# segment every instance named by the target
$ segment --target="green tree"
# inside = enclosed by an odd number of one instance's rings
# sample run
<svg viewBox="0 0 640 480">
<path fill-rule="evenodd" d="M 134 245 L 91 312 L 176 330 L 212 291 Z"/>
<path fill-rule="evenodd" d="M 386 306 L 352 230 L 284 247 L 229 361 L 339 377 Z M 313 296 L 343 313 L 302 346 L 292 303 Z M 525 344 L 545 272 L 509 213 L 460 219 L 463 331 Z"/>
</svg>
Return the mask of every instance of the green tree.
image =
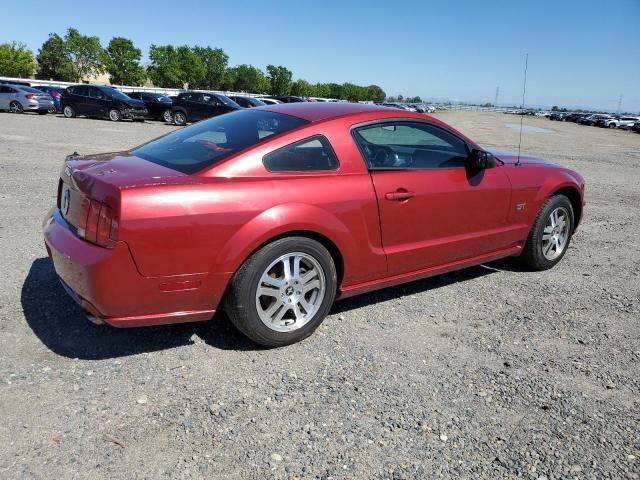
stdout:
<svg viewBox="0 0 640 480">
<path fill-rule="evenodd" d="M 131 40 L 121 37 L 113 37 L 105 50 L 103 61 L 105 70 L 109 73 L 111 83 L 114 84 L 139 86 L 143 85 L 146 79 L 146 73 L 144 68 L 140 64 L 141 53 L 140 49 L 136 48 Z"/>
<path fill-rule="evenodd" d="M 331 89 L 329 85 L 330 84 L 322 83 L 316 83 L 313 87 L 315 96 L 322 98 L 329 98 L 331 95 Z"/>
<path fill-rule="evenodd" d="M 208 89 L 218 90 L 222 88 L 229 57 L 225 53 L 222 49 L 218 48 L 204 47 L 197 46 L 193 48 L 193 53 L 199 58 L 205 69 L 204 77 L 201 83 L 193 86 L 193 88 Z"/>
<path fill-rule="evenodd" d="M 104 71 L 102 61 L 104 53 L 98 37 L 94 36 L 92 37 L 82 35 L 77 29 L 69 28 L 65 36 L 65 46 L 68 57 L 71 62 L 71 74 L 74 81 L 81 81 L 82 79 L 92 75 L 98 75 Z"/>
<path fill-rule="evenodd" d="M 292 72 L 283 66 L 267 65 L 268 78 L 270 85 L 270 93 L 274 95 L 287 95 L 291 92 L 292 78 Z"/>
<path fill-rule="evenodd" d="M 32 52 L 26 48 L 24 44 L 14 42 L 10 44 L 8 43 L 0 44 L 0 75 L 12 77 L 29 77 L 35 72 L 35 65 Z"/>
<path fill-rule="evenodd" d="M 55 33 L 51 33 L 48 38 L 41 47 L 37 56 L 38 70 L 35 78 L 48 80 L 51 79 L 61 81 L 74 81 L 72 63 L 68 55 L 64 39 Z"/>
<path fill-rule="evenodd" d="M 296 96 L 305 97 L 315 96 L 316 92 L 314 86 L 307 81 L 303 79 L 299 79 L 292 83 L 291 90 L 291 94 Z"/>
<path fill-rule="evenodd" d="M 269 83 L 263 72 L 259 69 L 251 65 L 242 64 L 230 69 L 229 76 L 229 86 L 231 90 L 255 93 L 263 93 L 268 89 Z"/>
<path fill-rule="evenodd" d="M 329 97 L 335 99 L 342 99 L 346 98 L 343 94 L 343 90 L 341 85 L 334 83 L 329 83 L 327 85 L 329 89 Z"/>
<path fill-rule="evenodd" d="M 386 97 L 386 93 L 385 92 L 382 88 L 377 85 L 369 85 L 371 86 L 367 87 L 368 91 L 368 99 L 371 100 L 378 102 L 382 102 L 384 101 Z"/>
<path fill-rule="evenodd" d="M 196 86 L 203 84 L 205 78 L 206 72 L 205 66 L 199 56 L 195 53 L 193 49 L 185 45 L 177 48 L 176 51 L 179 66 L 182 73 L 183 83 L 185 83 L 191 88 L 196 88 Z"/>
<path fill-rule="evenodd" d="M 183 88 L 184 77 L 176 49 L 173 45 L 157 46 L 152 44 L 150 48 L 149 56 L 151 63 L 147 71 L 149 77 L 156 86 L 164 88 Z"/>
<path fill-rule="evenodd" d="M 554 105 L 553 107 L 552 105 L 551 111 L 556 112 L 560 110 L 558 106 Z"/>
</svg>

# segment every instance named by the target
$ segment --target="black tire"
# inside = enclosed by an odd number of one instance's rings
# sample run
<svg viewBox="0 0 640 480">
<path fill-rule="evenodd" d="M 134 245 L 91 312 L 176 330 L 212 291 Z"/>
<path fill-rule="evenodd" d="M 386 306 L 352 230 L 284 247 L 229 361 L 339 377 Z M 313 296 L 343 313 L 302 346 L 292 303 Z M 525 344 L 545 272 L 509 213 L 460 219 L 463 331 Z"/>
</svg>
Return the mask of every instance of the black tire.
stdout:
<svg viewBox="0 0 640 480">
<path fill-rule="evenodd" d="M 179 110 L 174 112 L 173 113 L 173 120 L 175 125 L 182 126 L 186 125 L 187 121 L 187 117 L 185 112 Z"/>
<path fill-rule="evenodd" d="M 173 115 L 171 109 L 166 109 L 162 114 L 160 118 L 166 123 L 173 123 Z"/>
<path fill-rule="evenodd" d="M 9 110 L 11 113 L 15 113 L 20 114 L 24 112 L 24 109 L 21 103 L 17 101 L 12 101 L 9 106 Z"/>
<path fill-rule="evenodd" d="M 224 299 L 224 307 L 230 319 L 237 329 L 258 344 L 269 347 L 278 347 L 296 343 L 311 335 L 327 316 L 335 298 L 337 283 L 337 274 L 333 258 L 327 249 L 317 241 L 304 237 L 287 237 L 273 242 L 265 246 L 249 257 L 233 276 Z M 256 290 L 260 285 L 262 275 L 271 264 L 282 256 L 294 252 L 301 252 L 314 258 L 323 270 L 325 282 L 325 297 L 319 301 L 319 307 L 314 316 L 300 327 L 286 332 L 277 331 L 267 326 L 260 318 L 256 304 Z"/>
<path fill-rule="evenodd" d="M 575 214 L 571 203 L 567 197 L 563 195 L 555 195 L 547 200 L 540 209 L 537 215 L 532 228 L 529 234 L 520 259 L 527 265 L 533 269 L 539 271 L 550 269 L 554 266 L 562 259 L 569 247 L 575 226 Z M 559 208 L 563 208 L 569 213 L 568 237 L 565 245 L 560 255 L 553 259 L 549 259 L 545 257 L 542 247 L 543 243 L 542 238 L 547 221 L 552 213 Z"/>
<path fill-rule="evenodd" d="M 122 119 L 122 115 L 119 109 L 110 109 L 108 113 L 108 117 L 110 121 L 116 122 L 120 121 Z"/>
<path fill-rule="evenodd" d="M 617 128 L 617 125 L 615 123 L 611 122 L 609 125 L 609 128 L 615 128 L 613 129 Z"/>
<path fill-rule="evenodd" d="M 75 111 L 71 106 L 67 105 L 63 107 L 63 113 L 64 117 L 69 118 L 73 118 L 76 116 L 76 112 Z"/>
</svg>

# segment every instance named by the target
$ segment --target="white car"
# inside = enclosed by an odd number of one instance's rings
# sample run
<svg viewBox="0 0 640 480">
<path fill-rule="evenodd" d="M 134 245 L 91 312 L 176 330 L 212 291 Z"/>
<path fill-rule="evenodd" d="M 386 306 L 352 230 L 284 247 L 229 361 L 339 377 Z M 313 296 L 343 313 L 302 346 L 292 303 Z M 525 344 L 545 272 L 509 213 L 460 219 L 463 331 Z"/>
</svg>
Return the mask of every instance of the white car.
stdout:
<svg viewBox="0 0 640 480">
<path fill-rule="evenodd" d="M 258 99 L 268 105 L 273 105 L 283 103 L 280 101 L 275 99 L 264 97 L 257 97 Z"/>
<path fill-rule="evenodd" d="M 607 119 L 599 125 L 599 126 L 610 128 L 614 128 L 631 129 L 636 122 L 640 122 L 640 117 L 635 117 L 625 116 L 623 117 Z"/>
</svg>

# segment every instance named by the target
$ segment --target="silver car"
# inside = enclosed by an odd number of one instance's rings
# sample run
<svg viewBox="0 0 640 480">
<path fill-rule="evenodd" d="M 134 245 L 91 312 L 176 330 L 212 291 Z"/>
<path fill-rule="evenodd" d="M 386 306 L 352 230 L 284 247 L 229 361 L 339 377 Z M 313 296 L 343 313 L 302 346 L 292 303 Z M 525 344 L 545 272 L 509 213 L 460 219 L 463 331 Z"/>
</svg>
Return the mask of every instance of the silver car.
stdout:
<svg viewBox="0 0 640 480">
<path fill-rule="evenodd" d="M 13 113 L 22 113 L 26 111 L 38 112 L 40 114 L 45 114 L 55 108 L 53 100 L 49 94 L 30 87 L 14 84 L 0 84 L 0 110 L 4 110 Z"/>
</svg>

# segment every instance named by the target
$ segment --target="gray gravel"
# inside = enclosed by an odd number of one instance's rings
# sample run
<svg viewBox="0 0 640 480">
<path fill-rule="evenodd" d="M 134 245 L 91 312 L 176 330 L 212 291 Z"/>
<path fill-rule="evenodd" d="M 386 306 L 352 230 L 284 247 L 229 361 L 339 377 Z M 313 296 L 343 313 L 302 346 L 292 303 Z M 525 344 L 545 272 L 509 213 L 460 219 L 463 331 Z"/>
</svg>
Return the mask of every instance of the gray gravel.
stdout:
<svg viewBox="0 0 640 480">
<path fill-rule="evenodd" d="M 564 260 L 554 270 L 538 273 L 523 271 L 516 261 L 503 261 L 339 302 L 315 335 L 300 344 L 276 350 L 260 349 L 236 332 L 222 313 L 209 323 L 121 331 L 89 324 L 57 283 L 42 242 L 40 221 L 54 202 L 58 174 L 64 154 L 108 151 L 133 146 L 174 128 L 157 123 L 136 124 L 45 116 L 0 114 L 0 265 L 0 478 L 151 478 L 250 478 L 305 479 L 524 478 L 529 479 L 640 478 L 639 343 L 640 292 L 640 135 L 527 118 L 526 123 L 551 129 L 551 133 L 525 133 L 523 151 L 549 157 L 581 171 L 587 179 L 588 201 L 585 220 Z M 518 132 L 504 126 L 520 117 L 492 114 L 446 112 L 440 116 L 486 145 L 515 148 Z"/>
</svg>

